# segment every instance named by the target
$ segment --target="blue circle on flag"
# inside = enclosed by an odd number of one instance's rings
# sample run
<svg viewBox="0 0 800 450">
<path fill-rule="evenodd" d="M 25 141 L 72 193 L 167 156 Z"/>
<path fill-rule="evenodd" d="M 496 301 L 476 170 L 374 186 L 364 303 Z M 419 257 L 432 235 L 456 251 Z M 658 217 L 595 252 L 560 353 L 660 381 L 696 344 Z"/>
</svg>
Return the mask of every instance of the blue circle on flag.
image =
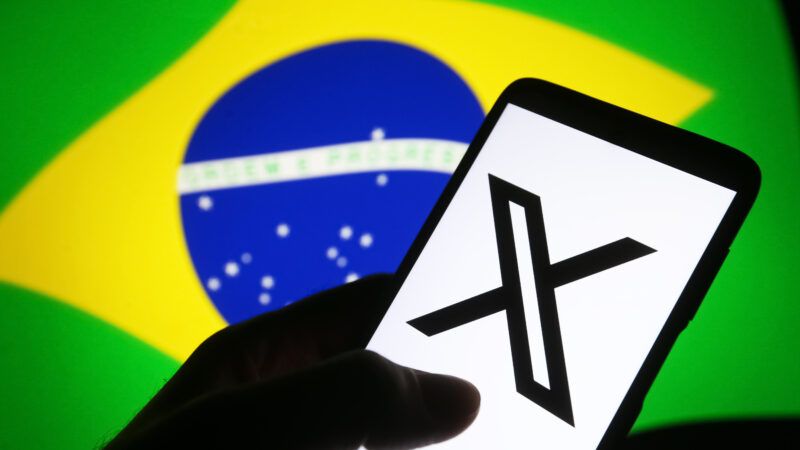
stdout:
<svg viewBox="0 0 800 450">
<path fill-rule="evenodd" d="M 210 299 L 228 322 L 232 324 L 328 288 L 374 273 L 395 271 L 449 178 L 445 164 L 437 159 L 429 169 L 427 159 L 454 157 L 471 140 L 483 119 L 483 111 L 471 89 L 453 70 L 432 55 L 410 46 L 384 41 L 347 41 L 310 49 L 267 66 L 237 84 L 213 105 L 197 126 L 188 146 L 180 175 L 190 181 L 181 184 L 180 202 L 185 238 L 196 272 Z"/>
</svg>

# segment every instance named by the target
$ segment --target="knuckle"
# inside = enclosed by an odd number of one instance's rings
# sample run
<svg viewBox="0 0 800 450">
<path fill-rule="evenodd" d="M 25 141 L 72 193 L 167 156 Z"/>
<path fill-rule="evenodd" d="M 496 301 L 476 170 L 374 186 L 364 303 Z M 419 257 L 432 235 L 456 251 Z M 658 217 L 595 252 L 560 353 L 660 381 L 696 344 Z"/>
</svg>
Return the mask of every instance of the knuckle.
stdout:
<svg viewBox="0 0 800 450">
<path fill-rule="evenodd" d="M 230 327 L 226 327 L 217 331 L 205 339 L 197 348 L 194 353 L 199 355 L 208 354 L 215 354 L 226 347 L 228 342 L 230 341 L 232 332 Z"/>
<path fill-rule="evenodd" d="M 362 388 L 367 396 L 384 406 L 394 405 L 402 401 L 406 388 L 407 383 L 405 373 L 406 369 L 399 366 L 382 356 L 372 351 L 366 350 L 358 353 L 355 361 Z"/>
<path fill-rule="evenodd" d="M 357 353 L 354 358 L 354 362 L 359 370 L 360 371 L 372 377 L 384 379 L 393 377 L 394 368 L 394 364 L 382 356 L 375 352 L 370 350 L 365 350 Z"/>
</svg>

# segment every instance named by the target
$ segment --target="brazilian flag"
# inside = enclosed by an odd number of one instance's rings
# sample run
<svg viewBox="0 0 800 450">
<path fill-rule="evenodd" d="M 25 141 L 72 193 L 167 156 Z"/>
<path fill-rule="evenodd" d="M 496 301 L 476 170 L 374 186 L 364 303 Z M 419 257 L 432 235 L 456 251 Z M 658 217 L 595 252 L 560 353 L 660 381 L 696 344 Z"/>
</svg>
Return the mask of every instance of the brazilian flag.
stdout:
<svg viewBox="0 0 800 450">
<path fill-rule="evenodd" d="M 799 286 L 796 258 L 800 253 L 800 117 L 796 68 L 781 4 L 771 1 L 483 1 L 188 1 L 150 2 L 53 0 L 46 2 L 4 2 L 0 7 L 0 46 L 2 50 L 0 139 L 0 448 L 91 448 L 113 437 L 203 339 L 219 328 L 370 273 L 394 270 L 495 98 L 508 83 L 520 77 L 543 78 L 740 148 L 758 162 L 764 175 L 761 195 L 692 325 L 682 334 L 648 396 L 634 432 L 701 420 L 800 416 Z"/>
</svg>

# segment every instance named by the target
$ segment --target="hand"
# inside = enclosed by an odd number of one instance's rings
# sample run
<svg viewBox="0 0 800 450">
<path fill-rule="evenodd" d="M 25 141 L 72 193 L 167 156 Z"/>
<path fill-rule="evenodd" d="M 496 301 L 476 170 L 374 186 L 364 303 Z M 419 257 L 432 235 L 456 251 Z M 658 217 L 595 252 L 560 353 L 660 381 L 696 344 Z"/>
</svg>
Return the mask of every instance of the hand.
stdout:
<svg viewBox="0 0 800 450">
<path fill-rule="evenodd" d="M 107 449 L 154 448 L 185 448 L 356 449 L 363 445 L 370 449 L 395 448 L 412 448 L 448 439 L 460 433 L 473 421 L 479 411 L 480 395 L 472 384 L 457 378 L 423 372 L 397 365 L 375 353 L 363 349 L 388 306 L 392 280 L 390 276 L 373 276 L 311 297 L 283 308 L 222 330 L 202 343 L 179 370 L 118 436 L 108 444 Z"/>
</svg>

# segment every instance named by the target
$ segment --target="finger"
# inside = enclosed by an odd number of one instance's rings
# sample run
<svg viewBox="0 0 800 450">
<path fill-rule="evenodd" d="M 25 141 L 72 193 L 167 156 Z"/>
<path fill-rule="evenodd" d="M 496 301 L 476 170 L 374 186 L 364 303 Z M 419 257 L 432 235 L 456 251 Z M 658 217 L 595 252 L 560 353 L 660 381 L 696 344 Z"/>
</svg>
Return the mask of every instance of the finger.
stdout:
<svg viewBox="0 0 800 450">
<path fill-rule="evenodd" d="M 346 351 L 364 348 L 382 318 L 392 299 L 395 287 L 393 275 L 383 274 L 370 276 L 342 286 L 313 295 L 274 312 L 261 315 L 230 328 L 227 332 L 238 337 L 240 341 L 251 341 L 261 339 L 269 339 L 271 344 L 275 346 L 275 338 L 290 346 L 315 345 L 317 354 L 315 360 L 323 359 Z M 297 349 L 299 353 L 311 353 L 304 349 Z"/>
<path fill-rule="evenodd" d="M 372 352 L 358 350 L 301 372 L 263 384 L 215 395 L 190 405 L 153 429 L 147 438 L 142 436 L 138 444 L 149 446 L 306 449 L 315 448 L 355 449 L 363 445 L 370 449 L 413 448 L 444 440 L 457 435 L 475 419 L 480 405 L 480 394 L 470 383 L 453 377 L 422 372 L 397 365 Z"/>
<path fill-rule="evenodd" d="M 224 388 L 245 383 L 262 382 L 309 367 L 328 357 L 353 349 L 363 348 L 383 315 L 391 298 L 394 278 L 389 275 L 376 275 L 315 295 L 276 312 L 266 314 L 220 331 L 202 343 L 172 378 L 129 424 L 122 433 L 126 435 L 139 430 L 157 417 L 170 414 L 193 399 Z"/>
<path fill-rule="evenodd" d="M 263 381 L 306 368 L 339 353 L 364 347 L 388 305 L 394 278 L 389 275 L 375 275 L 312 296 L 281 310 L 265 314 L 217 332 L 199 346 L 174 376 L 131 424 L 138 426 L 140 416 L 150 417 L 150 410 L 167 412 L 198 396 L 223 387 L 257 381 Z"/>
<path fill-rule="evenodd" d="M 319 333 L 326 337 L 331 355 L 354 349 L 363 349 L 374 332 L 392 300 L 397 287 L 394 276 L 390 274 L 375 274 L 307 298 L 291 305 L 284 310 L 284 320 L 292 326 L 308 323 Z M 338 339 L 329 339 L 333 335 Z"/>
</svg>

